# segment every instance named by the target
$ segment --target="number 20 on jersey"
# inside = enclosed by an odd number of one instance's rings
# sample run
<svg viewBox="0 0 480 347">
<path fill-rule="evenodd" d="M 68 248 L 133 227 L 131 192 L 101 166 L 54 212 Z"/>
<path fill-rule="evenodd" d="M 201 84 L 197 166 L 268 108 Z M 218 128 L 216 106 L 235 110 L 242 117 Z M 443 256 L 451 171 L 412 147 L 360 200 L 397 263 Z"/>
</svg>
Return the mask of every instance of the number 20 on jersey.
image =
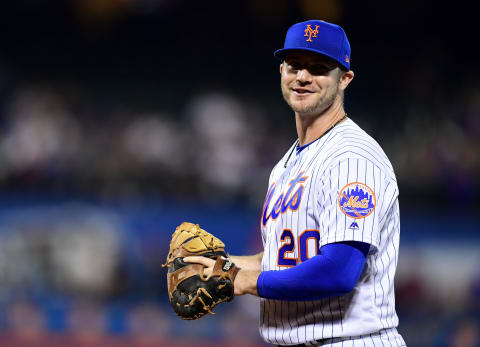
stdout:
<svg viewBox="0 0 480 347">
<path fill-rule="evenodd" d="M 284 229 L 280 236 L 280 240 L 282 243 L 278 251 L 278 266 L 289 267 L 297 265 L 298 262 L 303 262 L 309 259 L 310 257 L 318 254 L 318 248 L 320 235 L 318 230 L 306 230 L 298 236 L 296 241 L 291 229 Z M 298 247 L 298 258 L 294 256 L 295 252 L 295 247 Z M 313 252 L 308 248 L 313 245 L 314 249 Z"/>
</svg>

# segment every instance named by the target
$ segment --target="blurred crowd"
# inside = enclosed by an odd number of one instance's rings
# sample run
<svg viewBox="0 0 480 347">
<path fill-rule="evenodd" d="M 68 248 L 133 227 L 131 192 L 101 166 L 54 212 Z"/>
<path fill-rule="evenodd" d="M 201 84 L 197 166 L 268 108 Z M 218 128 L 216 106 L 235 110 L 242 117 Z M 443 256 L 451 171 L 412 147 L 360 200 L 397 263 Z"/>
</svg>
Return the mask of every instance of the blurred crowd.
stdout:
<svg viewBox="0 0 480 347">
<path fill-rule="evenodd" d="M 4 187 L 46 189 L 68 192 L 100 194 L 106 196 L 153 194 L 194 197 L 203 196 L 211 201 L 221 197 L 229 199 L 258 199 L 263 196 L 270 167 L 290 142 L 284 134 L 273 132 L 266 127 L 267 119 L 254 105 L 246 104 L 231 94 L 219 91 L 196 95 L 176 114 L 165 113 L 161 110 L 144 113 L 130 106 L 119 104 L 108 110 L 103 109 L 90 100 L 71 100 L 82 93 L 72 95 L 55 88 L 44 88 L 36 86 L 17 89 L 2 107 L 0 129 L 0 182 Z"/>
<path fill-rule="evenodd" d="M 0 108 L 0 185 L 6 189 L 44 189 L 52 191 L 96 193 L 106 197 L 130 196 L 156 194 L 206 199 L 210 201 L 240 199 L 254 206 L 261 206 L 271 168 L 296 138 L 292 114 L 285 108 L 277 107 L 281 112 L 271 109 L 259 100 L 219 89 L 201 91 L 185 100 L 183 107 L 173 112 L 161 109 L 144 111 L 121 100 L 107 107 L 100 102 L 87 98 L 81 89 L 34 85 L 13 90 Z M 369 117 L 354 104 L 350 113 L 354 121 L 367 129 L 382 144 L 396 171 L 401 193 L 407 203 L 423 196 L 438 203 L 454 201 L 459 207 L 475 205 L 475 196 L 479 192 L 480 158 L 477 152 L 480 147 L 480 89 L 470 86 L 448 97 L 444 95 L 426 94 L 421 99 L 428 102 L 415 101 L 412 95 L 399 118 L 400 124 L 383 124 L 377 116 Z M 439 97 L 433 109 L 426 97 Z M 280 93 L 277 102 L 282 105 Z"/>
</svg>

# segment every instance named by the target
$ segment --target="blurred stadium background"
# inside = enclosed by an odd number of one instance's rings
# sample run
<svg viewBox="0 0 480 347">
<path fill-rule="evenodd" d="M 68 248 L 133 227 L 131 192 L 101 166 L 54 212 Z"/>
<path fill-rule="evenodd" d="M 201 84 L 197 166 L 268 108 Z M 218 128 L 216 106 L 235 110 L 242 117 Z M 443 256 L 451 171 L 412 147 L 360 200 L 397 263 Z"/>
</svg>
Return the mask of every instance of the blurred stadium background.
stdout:
<svg viewBox="0 0 480 347">
<path fill-rule="evenodd" d="M 0 346 L 265 346 L 257 332 L 258 305 L 256 299 L 243 297 L 218 309 L 217 315 L 186 323 L 175 317 L 168 304 L 163 263 L 172 231 L 181 221 L 195 221 L 224 240 L 234 255 L 261 251 L 258 222 L 270 170 L 296 137 L 293 118 L 280 93 L 278 67 L 272 52 L 282 46 L 286 28 L 298 21 L 314 17 L 336 22 L 345 27 L 352 46 L 352 67 L 357 75 L 346 95 L 346 112 L 381 143 L 395 168 L 399 183 L 402 220 L 400 257 L 396 281 L 397 306 L 401 331 L 409 346 L 444 346 L 467 347 L 480 345 L 480 236 L 479 232 L 480 154 L 480 98 L 478 52 L 473 34 L 477 27 L 474 13 L 457 1 L 444 6 L 432 1 L 288 1 L 196 2 L 176 0 L 19 0 L 0 3 Z"/>
</svg>

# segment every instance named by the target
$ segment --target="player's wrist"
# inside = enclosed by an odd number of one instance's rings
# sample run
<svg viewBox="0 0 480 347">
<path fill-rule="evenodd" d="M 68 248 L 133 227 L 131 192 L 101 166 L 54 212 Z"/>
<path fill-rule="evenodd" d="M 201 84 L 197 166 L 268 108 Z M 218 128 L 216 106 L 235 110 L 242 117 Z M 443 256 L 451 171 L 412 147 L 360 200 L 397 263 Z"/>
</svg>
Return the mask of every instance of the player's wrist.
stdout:
<svg viewBox="0 0 480 347">
<path fill-rule="evenodd" d="M 263 252 L 260 253 L 255 255 L 243 256 L 237 256 L 229 255 L 228 257 L 239 267 L 244 270 L 260 270 L 261 268 L 261 263 Z"/>
<path fill-rule="evenodd" d="M 234 286 L 234 295 L 238 296 L 248 294 L 258 296 L 257 283 L 258 278 L 261 272 L 257 270 L 248 270 L 240 269 L 235 279 Z"/>
</svg>

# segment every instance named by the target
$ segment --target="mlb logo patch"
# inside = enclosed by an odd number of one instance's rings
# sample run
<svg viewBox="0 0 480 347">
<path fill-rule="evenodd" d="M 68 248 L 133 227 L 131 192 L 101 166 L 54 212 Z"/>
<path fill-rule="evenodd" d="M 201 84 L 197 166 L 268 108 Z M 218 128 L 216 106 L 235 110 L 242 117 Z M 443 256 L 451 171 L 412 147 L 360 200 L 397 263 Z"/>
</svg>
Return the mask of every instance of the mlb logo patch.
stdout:
<svg viewBox="0 0 480 347">
<path fill-rule="evenodd" d="M 359 227 L 358 223 L 354 221 L 354 223 L 353 221 L 349 227 L 349 229 L 355 230 L 359 229 Z"/>
</svg>

